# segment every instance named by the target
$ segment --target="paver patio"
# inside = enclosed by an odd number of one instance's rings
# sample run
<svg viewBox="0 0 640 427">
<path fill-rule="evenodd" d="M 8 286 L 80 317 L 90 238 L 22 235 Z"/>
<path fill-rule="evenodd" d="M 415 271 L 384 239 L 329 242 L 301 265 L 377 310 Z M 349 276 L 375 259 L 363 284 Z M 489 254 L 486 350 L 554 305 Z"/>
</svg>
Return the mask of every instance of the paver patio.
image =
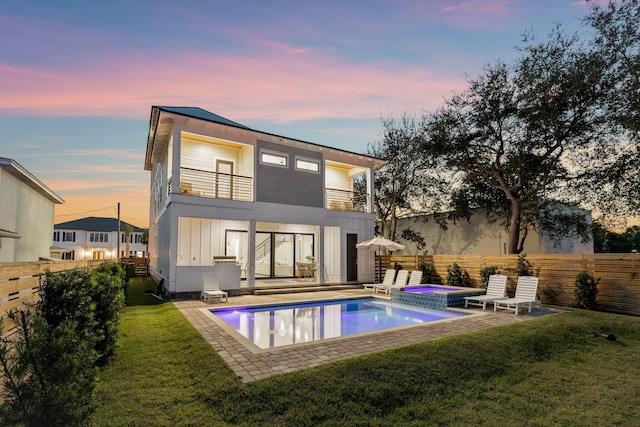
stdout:
<svg viewBox="0 0 640 427">
<path fill-rule="evenodd" d="M 173 303 L 231 368 L 242 382 L 246 383 L 279 374 L 313 367 L 326 363 L 361 355 L 404 346 L 424 341 L 532 319 L 547 315 L 560 313 L 561 311 L 547 308 L 543 310 L 535 309 L 529 314 L 524 308 L 517 317 L 510 311 L 494 312 L 488 309 L 483 312 L 480 308 L 467 309 L 472 315 L 387 330 L 376 331 L 270 349 L 260 349 L 239 338 L 237 333 L 231 333 L 214 321 L 207 309 L 215 308 L 302 301 L 364 296 L 363 291 L 359 290 L 345 290 L 256 296 L 250 295 L 230 297 L 228 303 L 217 302 L 208 304 L 193 300 L 178 300 Z"/>
</svg>

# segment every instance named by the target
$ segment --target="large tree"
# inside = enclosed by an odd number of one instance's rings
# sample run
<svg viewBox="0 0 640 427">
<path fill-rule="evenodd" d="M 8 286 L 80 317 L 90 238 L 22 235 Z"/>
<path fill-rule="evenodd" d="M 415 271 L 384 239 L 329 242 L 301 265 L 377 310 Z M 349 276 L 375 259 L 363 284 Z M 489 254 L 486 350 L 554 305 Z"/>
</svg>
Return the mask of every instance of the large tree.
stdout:
<svg viewBox="0 0 640 427">
<path fill-rule="evenodd" d="M 594 3 L 590 14 L 583 20 L 593 31 L 592 44 L 605 61 L 607 77 L 613 82 L 603 105 L 610 131 L 609 139 L 599 141 L 597 148 L 590 152 L 592 169 L 585 186 L 579 187 L 575 193 L 588 197 L 595 202 L 594 207 L 602 212 L 616 215 L 637 215 L 640 210 L 640 130 L 640 0 L 622 0 L 604 5 Z"/>
<path fill-rule="evenodd" d="M 375 199 L 378 233 L 392 240 L 398 237 L 415 242 L 419 250 L 424 246 L 424 237 L 411 228 L 403 228 L 402 236 L 396 236 L 397 219 L 415 216 L 426 218 L 428 214 L 442 211 L 444 193 L 442 191 L 444 181 L 436 168 L 437 158 L 423 151 L 424 126 L 421 120 L 406 113 L 398 119 L 392 117 L 382 118 L 383 130 L 379 140 L 369 145 L 368 154 L 388 162 L 375 172 Z"/>
<path fill-rule="evenodd" d="M 508 253 L 521 253 L 529 225 L 536 221 L 522 221 L 531 212 L 539 212 L 548 200 L 561 195 L 568 182 L 578 178 L 582 172 L 579 157 L 575 153 L 586 152 L 591 148 L 593 139 L 599 140 L 603 129 L 602 98 L 608 90 L 601 56 L 583 48 L 575 37 L 567 37 L 558 27 L 544 42 L 538 42 L 530 38 L 522 49 L 522 56 L 512 67 L 501 62 L 487 65 L 480 77 L 468 79 L 468 89 L 446 100 L 444 106 L 426 117 L 424 148 L 426 153 L 436 153 L 456 175 L 454 199 L 456 208 L 485 208 L 491 215 L 502 216 L 509 235 Z"/>
</svg>

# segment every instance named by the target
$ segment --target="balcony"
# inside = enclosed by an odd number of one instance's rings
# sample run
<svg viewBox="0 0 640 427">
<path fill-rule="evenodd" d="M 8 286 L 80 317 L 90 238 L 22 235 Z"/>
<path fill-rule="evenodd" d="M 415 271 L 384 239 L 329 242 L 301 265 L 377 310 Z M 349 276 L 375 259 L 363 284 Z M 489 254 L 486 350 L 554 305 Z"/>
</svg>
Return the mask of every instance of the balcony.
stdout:
<svg viewBox="0 0 640 427">
<path fill-rule="evenodd" d="M 220 173 L 206 171 L 188 168 L 181 168 L 180 173 L 180 194 L 209 198 L 249 202 L 253 201 L 252 178 L 245 176 Z"/>
<path fill-rule="evenodd" d="M 332 210 L 356 212 L 369 213 L 369 198 L 367 194 L 356 194 L 351 191 L 337 189 L 327 188 L 325 197 L 326 203 L 326 209 Z"/>
</svg>

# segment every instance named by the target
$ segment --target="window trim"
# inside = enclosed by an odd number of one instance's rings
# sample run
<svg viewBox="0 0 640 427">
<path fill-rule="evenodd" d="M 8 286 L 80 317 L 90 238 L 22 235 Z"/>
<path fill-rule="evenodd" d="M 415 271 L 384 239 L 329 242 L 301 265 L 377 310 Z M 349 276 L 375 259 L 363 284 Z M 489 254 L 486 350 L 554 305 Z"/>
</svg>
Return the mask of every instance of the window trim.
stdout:
<svg viewBox="0 0 640 427">
<path fill-rule="evenodd" d="M 303 172 L 320 174 L 321 168 L 321 161 L 314 159 L 309 158 L 300 156 L 295 156 L 295 168 L 297 171 L 301 171 Z M 317 165 L 317 170 L 310 169 L 306 168 L 302 168 L 298 166 L 298 162 L 305 162 L 311 164 Z"/>
<path fill-rule="evenodd" d="M 260 151 L 260 164 L 276 167 L 284 168 L 289 169 L 289 154 L 272 150 L 262 149 Z M 285 165 L 273 162 L 265 161 L 263 157 L 265 155 L 282 158 L 285 160 Z"/>
</svg>

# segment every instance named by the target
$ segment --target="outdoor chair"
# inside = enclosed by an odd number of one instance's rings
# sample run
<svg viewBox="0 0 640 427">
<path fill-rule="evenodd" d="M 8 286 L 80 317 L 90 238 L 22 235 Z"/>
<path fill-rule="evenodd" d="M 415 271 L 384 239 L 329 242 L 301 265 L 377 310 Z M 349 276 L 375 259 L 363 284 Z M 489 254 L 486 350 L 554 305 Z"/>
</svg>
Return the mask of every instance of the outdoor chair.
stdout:
<svg viewBox="0 0 640 427">
<path fill-rule="evenodd" d="M 380 284 L 374 288 L 374 292 L 382 291 L 386 294 L 390 293 L 391 288 L 401 288 L 407 285 L 408 275 L 409 274 L 408 270 L 399 270 L 396 277 L 394 282 L 390 285 Z"/>
<path fill-rule="evenodd" d="M 533 304 L 538 304 L 542 310 L 543 308 L 542 303 L 537 297 L 537 291 L 539 279 L 537 277 L 529 276 L 520 276 L 518 279 L 515 295 L 513 298 L 498 299 L 494 301 L 494 311 L 501 309 L 514 310 L 517 316 L 519 306 L 529 306 L 529 312 L 531 312 Z"/>
<path fill-rule="evenodd" d="M 217 273 L 213 272 L 203 272 L 203 290 L 201 293 L 201 300 L 204 302 L 210 303 L 212 298 L 219 298 L 221 301 L 224 297 L 224 302 L 228 302 L 228 292 L 220 290 L 220 286 Z"/>
<path fill-rule="evenodd" d="M 415 270 L 411 272 L 407 286 L 417 286 L 421 284 L 421 282 L 423 274 L 422 270 Z"/>
<path fill-rule="evenodd" d="M 376 292 L 376 288 L 379 286 L 386 286 L 388 287 L 392 285 L 394 281 L 395 277 L 395 269 L 387 269 L 384 276 L 383 281 L 381 284 L 371 283 L 373 284 L 364 284 L 362 289 L 366 292 L 367 289 L 372 289 L 373 292 Z"/>
<path fill-rule="evenodd" d="M 495 303 L 495 300 L 505 298 L 507 281 L 507 277 L 503 275 L 495 274 L 489 276 L 486 294 L 477 296 L 470 296 L 464 297 L 466 309 L 468 305 L 481 306 L 484 311 L 487 303 Z"/>
</svg>

